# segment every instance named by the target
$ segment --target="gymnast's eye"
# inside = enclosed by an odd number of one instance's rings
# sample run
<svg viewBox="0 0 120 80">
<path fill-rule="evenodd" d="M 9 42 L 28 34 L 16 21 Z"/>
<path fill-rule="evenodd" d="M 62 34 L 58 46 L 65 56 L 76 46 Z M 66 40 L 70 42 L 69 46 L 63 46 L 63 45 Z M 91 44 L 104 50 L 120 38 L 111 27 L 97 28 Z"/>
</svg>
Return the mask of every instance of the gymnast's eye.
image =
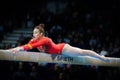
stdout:
<svg viewBox="0 0 120 80">
<path fill-rule="evenodd" d="M 39 34 L 39 32 L 37 31 L 35 31 L 34 34 Z"/>
</svg>

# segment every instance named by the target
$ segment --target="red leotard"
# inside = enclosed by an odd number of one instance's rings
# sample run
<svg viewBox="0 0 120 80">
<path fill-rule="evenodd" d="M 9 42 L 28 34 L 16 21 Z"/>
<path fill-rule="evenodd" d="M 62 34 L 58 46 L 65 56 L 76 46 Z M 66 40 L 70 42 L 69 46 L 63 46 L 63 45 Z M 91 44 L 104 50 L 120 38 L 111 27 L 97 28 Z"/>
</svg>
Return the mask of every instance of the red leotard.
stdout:
<svg viewBox="0 0 120 80">
<path fill-rule="evenodd" d="M 45 47 L 45 52 L 51 54 L 61 54 L 62 52 L 63 46 L 64 48 L 65 43 L 62 43 L 56 44 L 50 39 L 51 38 L 45 37 L 38 40 L 32 39 L 31 39 L 29 43 L 25 45 L 21 46 L 25 49 L 23 50 L 29 50 L 35 48 L 42 49 L 40 48 Z"/>
</svg>

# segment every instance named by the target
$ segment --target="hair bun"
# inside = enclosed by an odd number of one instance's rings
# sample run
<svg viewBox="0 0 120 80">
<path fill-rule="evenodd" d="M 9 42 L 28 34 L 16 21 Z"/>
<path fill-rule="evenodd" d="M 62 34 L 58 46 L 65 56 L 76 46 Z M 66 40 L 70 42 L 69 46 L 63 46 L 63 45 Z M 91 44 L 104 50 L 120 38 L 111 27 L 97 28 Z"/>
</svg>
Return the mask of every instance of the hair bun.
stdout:
<svg viewBox="0 0 120 80">
<path fill-rule="evenodd" d="M 39 24 L 39 29 L 42 30 L 44 29 L 44 24 Z"/>
</svg>

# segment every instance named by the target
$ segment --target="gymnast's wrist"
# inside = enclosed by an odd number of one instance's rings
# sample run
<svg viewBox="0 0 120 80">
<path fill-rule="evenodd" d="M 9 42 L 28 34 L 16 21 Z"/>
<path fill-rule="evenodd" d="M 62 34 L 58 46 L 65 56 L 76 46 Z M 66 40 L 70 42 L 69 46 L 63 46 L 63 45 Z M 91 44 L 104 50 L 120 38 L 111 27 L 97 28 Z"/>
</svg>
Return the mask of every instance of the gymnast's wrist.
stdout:
<svg viewBox="0 0 120 80">
<path fill-rule="evenodd" d="M 24 48 L 22 47 L 17 47 L 18 51 L 24 51 Z"/>
</svg>

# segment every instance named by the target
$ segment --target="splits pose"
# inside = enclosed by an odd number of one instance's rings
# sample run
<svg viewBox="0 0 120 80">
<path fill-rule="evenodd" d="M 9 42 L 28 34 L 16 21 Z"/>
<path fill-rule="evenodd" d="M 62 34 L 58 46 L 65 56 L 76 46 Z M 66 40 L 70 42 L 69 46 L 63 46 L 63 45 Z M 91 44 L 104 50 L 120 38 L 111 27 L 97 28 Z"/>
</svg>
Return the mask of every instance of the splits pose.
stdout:
<svg viewBox="0 0 120 80">
<path fill-rule="evenodd" d="M 34 38 L 30 40 L 27 44 L 21 46 L 15 47 L 17 48 L 8 49 L 8 50 L 13 52 L 16 53 L 17 51 L 26 50 L 24 51 L 30 50 L 34 48 L 37 48 L 39 50 L 49 54 L 59 54 L 69 56 L 88 56 L 92 57 L 97 58 L 105 62 L 109 61 L 108 60 L 106 57 L 102 56 L 95 52 L 91 50 L 87 50 L 75 47 L 72 46 L 66 43 L 61 43 L 55 44 L 52 40 L 51 38 L 47 37 L 45 37 L 44 32 L 45 34 L 44 28 L 44 24 L 40 24 L 34 28 L 33 33 Z"/>
</svg>

